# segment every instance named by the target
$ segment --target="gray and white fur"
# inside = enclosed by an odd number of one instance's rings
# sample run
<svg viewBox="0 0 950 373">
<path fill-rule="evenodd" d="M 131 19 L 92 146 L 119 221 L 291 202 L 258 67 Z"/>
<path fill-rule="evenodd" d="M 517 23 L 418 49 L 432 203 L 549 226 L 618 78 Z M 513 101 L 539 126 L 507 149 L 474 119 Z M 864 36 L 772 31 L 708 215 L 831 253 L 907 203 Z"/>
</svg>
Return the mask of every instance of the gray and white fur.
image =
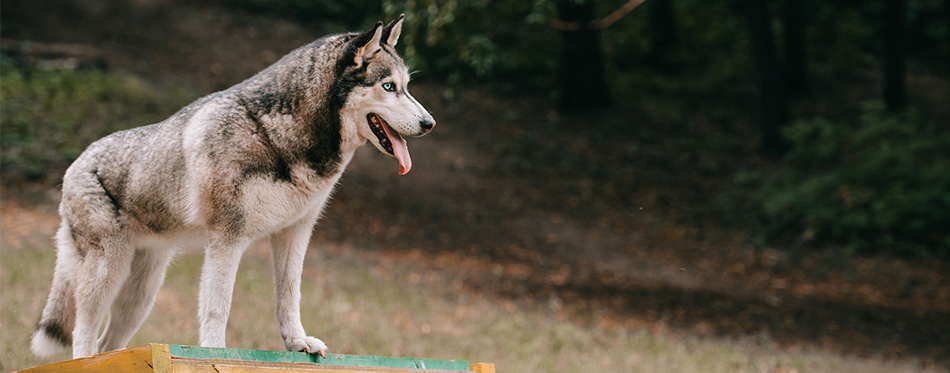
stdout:
<svg viewBox="0 0 950 373">
<path fill-rule="evenodd" d="M 200 279 L 199 302 L 200 346 L 225 347 L 225 332 L 236 274 L 242 254 L 256 239 L 270 239 L 276 294 L 276 315 L 286 350 L 325 354 L 327 347 L 321 340 L 307 335 L 300 320 L 300 286 L 303 261 L 312 231 L 333 188 L 358 147 L 368 141 L 384 153 L 397 156 L 400 174 L 408 173 L 411 163 L 404 136 L 422 136 L 434 128 L 434 118 L 408 93 L 409 73 L 394 49 L 402 27 L 403 16 L 385 26 L 380 22 L 367 32 L 330 35 L 293 51 L 260 73 L 231 88 L 199 99 L 163 122 L 115 133 L 90 145 L 66 171 L 62 185 L 61 224 L 56 236 L 57 258 L 51 291 L 32 338 L 32 351 L 44 357 L 71 345 L 74 358 L 125 347 L 151 310 L 168 265 L 179 248 L 204 247 L 205 258 Z M 99 331 L 108 313 L 108 324 L 100 337 Z"/>
</svg>

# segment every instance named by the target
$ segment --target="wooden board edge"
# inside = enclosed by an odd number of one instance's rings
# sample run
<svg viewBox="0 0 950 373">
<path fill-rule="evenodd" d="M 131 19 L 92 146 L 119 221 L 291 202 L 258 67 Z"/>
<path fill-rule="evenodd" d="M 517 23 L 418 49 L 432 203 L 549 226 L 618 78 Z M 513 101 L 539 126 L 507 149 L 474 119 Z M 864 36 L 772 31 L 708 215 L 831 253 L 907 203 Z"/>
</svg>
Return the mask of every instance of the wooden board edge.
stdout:
<svg viewBox="0 0 950 373">
<path fill-rule="evenodd" d="M 495 373 L 495 367 L 493 363 L 473 363 L 470 365 L 472 371 L 480 373 Z"/>
<path fill-rule="evenodd" d="M 148 345 L 150 349 L 153 372 L 160 373 L 167 373 L 171 372 L 171 356 L 168 344 L 162 344 L 152 343 Z"/>
<path fill-rule="evenodd" d="M 171 356 L 171 371 L 177 373 L 214 371 L 243 372 L 288 371 L 302 372 L 363 373 L 463 373 L 465 372 L 438 370 L 402 368 L 358 366 L 335 365 L 316 363 L 276 362 L 264 362 L 244 360 L 195 358 Z"/>
<path fill-rule="evenodd" d="M 106 352 L 87 357 L 63 361 L 18 371 L 24 373 L 82 372 L 153 372 L 152 366 L 151 351 L 148 344 L 136 347 Z"/>
<path fill-rule="evenodd" d="M 468 370 L 471 364 L 467 361 L 457 360 L 446 360 L 406 357 L 399 358 L 379 356 L 370 356 L 335 354 L 329 354 L 325 357 L 316 356 L 302 352 L 242 349 L 238 348 L 221 348 L 179 345 L 169 345 L 170 353 L 174 358 L 181 357 L 212 359 L 221 359 L 276 362 L 297 363 L 315 363 L 348 366 L 370 366 L 418 369 L 423 368 L 462 371 Z"/>
</svg>

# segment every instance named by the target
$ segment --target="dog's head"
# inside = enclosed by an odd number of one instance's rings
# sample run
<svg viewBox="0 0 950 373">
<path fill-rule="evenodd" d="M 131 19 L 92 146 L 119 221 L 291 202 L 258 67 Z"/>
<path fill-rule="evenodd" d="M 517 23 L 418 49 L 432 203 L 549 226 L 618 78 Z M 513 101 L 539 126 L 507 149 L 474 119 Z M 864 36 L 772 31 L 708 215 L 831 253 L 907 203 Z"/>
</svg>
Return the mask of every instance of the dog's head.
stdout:
<svg viewBox="0 0 950 373">
<path fill-rule="evenodd" d="M 429 112 L 410 95 L 408 88 L 410 78 L 407 67 L 394 48 L 400 34 L 404 17 L 402 16 L 385 26 L 380 21 L 372 28 L 349 41 L 348 52 L 343 61 L 346 76 L 350 76 L 352 87 L 341 112 L 344 121 L 349 121 L 355 125 L 357 134 L 362 140 L 368 140 L 383 153 L 395 156 L 399 162 L 399 174 L 408 173 L 411 167 L 411 161 L 406 141 L 403 136 L 422 136 L 431 131 L 435 125 L 435 121 Z"/>
</svg>

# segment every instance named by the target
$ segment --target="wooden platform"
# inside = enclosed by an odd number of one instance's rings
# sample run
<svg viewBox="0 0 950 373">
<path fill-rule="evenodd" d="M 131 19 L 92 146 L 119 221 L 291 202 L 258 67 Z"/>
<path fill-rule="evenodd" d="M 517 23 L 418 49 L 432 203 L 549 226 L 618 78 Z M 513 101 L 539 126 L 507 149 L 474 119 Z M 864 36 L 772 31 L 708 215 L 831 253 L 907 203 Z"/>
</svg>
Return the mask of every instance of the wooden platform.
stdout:
<svg viewBox="0 0 950 373">
<path fill-rule="evenodd" d="M 19 371 L 26 373 L 67 372 L 269 372 L 281 371 L 357 373 L 374 372 L 464 372 L 495 373 L 494 365 L 490 363 L 471 364 L 467 361 L 423 359 L 330 354 L 325 358 L 300 352 L 232 349 L 160 344 L 149 344 L 51 364 Z"/>
</svg>

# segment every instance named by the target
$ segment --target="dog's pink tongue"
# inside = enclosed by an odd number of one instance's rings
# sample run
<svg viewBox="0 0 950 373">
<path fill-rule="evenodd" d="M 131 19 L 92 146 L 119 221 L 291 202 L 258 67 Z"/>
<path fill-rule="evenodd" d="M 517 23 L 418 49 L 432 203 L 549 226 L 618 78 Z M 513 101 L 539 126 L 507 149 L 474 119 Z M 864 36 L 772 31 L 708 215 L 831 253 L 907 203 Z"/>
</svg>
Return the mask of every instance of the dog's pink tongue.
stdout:
<svg viewBox="0 0 950 373">
<path fill-rule="evenodd" d="M 392 145 L 393 152 L 400 165 L 399 172 L 400 175 L 404 175 L 410 171 L 412 164 L 406 140 L 399 134 L 392 129 L 387 125 L 383 125 L 384 130 Z"/>
</svg>

